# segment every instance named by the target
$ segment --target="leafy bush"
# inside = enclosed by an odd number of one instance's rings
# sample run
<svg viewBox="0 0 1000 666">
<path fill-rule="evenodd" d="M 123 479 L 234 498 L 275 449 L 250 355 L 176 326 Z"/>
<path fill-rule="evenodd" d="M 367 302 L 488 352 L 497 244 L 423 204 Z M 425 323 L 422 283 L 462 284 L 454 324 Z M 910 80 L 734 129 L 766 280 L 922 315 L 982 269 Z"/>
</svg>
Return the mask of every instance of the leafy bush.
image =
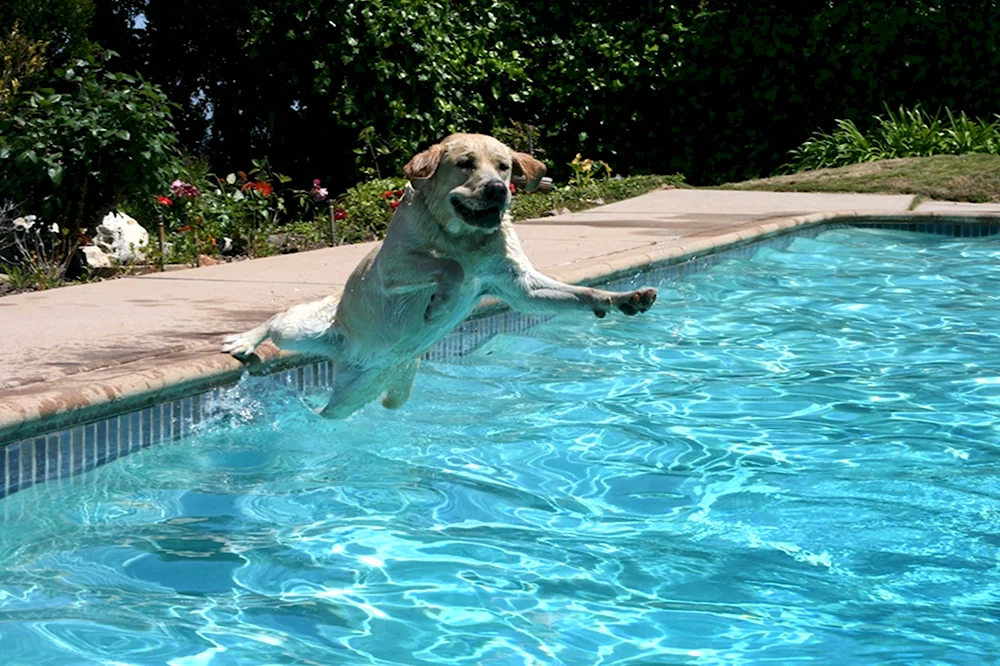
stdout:
<svg viewBox="0 0 1000 666">
<path fill-rule="evenodd" d="M 376 240 L 384 237 L 386 229 L 394 211 L 394 202 L 398 201 L 406 182 L 404 178 L 381 178 L 357 184 L 340 197 L 337 202 L 338 209 L 337 232 L 339 242 L 352 243 Z"/>
<path fill-rule="evenodd" d="M 274 171 L 266 160 L 252 160 L 253 167 L 248 173 L 237 171 L 221 179 L 210 172 L 208 163 L 203 160 L 186 160 L 175 177 L 157 198 L 160 216 L 171 235 L 172 255 L 168 260 L 196 263 L 199 254 L 216 255 L 222 252 L 257 257 L 273 254 L 276 250 L 268 241 L 268 237 L 286 224 L 293 214 L 306 219 L 321 216 L 326 208 L 327 191 L 315 179 L 311 190 L 286 187 L 291 179 Z"/>
<path fill-rule="evenodd" d="M 545 193 L 527 193 L 519 191 L 514 194 L 511 209 L 515 221 L 541 217 L 554 209 L 565 208 L 576 211 L 641 195 L 666 185 L 681 186 L 684 182 L 682 175 L 668 176 L 639 176 L 602 180 L 592 180 L 584 185 L 570 185 Z M 394 210 L 406 181 L 400 178 L 387 178 L 361 183 L 352 188 L 337 201 L 337 235 L 340 243 L 366 242 L 383 238 Z"/>
<path fill-rule="evenodd" d="M 57 224 L 64 233 L 63 249 L 67 252 L 83 231 L 95 224 L 108 212 L 129 200 L 138 208 L 150 203 L 175 162 L 176 139 L 173 133 L 169 103 L 159 89 L 140 78 L 108 71 L 101 60 L 77 60 L 67 70 L 56 70 L 48 88 L 19 92 L 8 115 L 0 117 L 0 199 L 19 201 L 25 213 L 33 214 L 48 224 Z"/>
<path fill-rule="evenodd" d="M 887 109 L 885 116 L 876 116 L 871 129 L 864 133 L 850 119 L 838 119 L 833 133 L 817 132 L 799 147 L 791 151 L 791 161 L 782 169 L 789 173 L 822 168 L 830 168 L 892 158 L 979 153 L 1000 154 L 1000 118 L 990 123 L 976 119 L 971 119 L 963 112 L 956 116 L 946 108 L 945 118 L 927 113 L 918 106 L 911 109 L 900 107 L 896 113 Z"/>
</svg>

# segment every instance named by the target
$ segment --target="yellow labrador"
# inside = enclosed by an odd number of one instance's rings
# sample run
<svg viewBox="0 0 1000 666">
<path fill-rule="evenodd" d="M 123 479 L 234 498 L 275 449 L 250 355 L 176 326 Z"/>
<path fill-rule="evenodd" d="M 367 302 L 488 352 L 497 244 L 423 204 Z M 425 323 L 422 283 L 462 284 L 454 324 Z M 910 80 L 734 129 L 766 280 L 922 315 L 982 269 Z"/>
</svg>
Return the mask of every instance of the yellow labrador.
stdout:
<svg viewBox="0 0 1000 666">
<path fill-rule="evenodd" d="M 390 223 L 384 241 L 357 266 L 349 278 L 342 295 L 292 307 L 248 332 L 227 337 L 221 350 L 241 358 L 248 355 L 268 337 L 280 348 L 333 358 L 335 371 L 332 399 L 320 413 L 330 418 L 345 418 L 382 394 L 382 405 L 396 409 L 409 400 L 420 357 L 463 321 L 486 294 L 499 297 L 516 311 L 550 313 L 581 309 L 602 318 L 614 308 L 630 316 L 647 310 L 656 299 L 656 289 L 646 288 L 629 292 L 613 292 L 561 283 L 538 272 L 526 258 L 509 216 L 511 174 L 523 174 L 529 191 L 537 188 L 546 167 L 528 154 L 515 152 L 488 135 L 455 134 L 415 156 L 403 169 L 408 181 L 403 198 Z"/>
</svg>

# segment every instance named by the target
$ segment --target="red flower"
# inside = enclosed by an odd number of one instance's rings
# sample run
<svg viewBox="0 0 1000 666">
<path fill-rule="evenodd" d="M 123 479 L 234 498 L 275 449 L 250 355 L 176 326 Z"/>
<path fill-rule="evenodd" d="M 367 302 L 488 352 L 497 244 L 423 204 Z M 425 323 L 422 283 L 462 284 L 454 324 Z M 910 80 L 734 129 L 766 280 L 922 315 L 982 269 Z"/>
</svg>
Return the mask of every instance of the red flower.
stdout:
<svg viewBox="0 0 1000 666">
<path fill-rule="evenodd" d="M 509 185 L 509 189 L 512 195 L 514 192 L 515 194 L 516 188 L 513 182 L 512 181 Z"/>
<path fill-rule="evenodd" d="M 243 186 L 242 190 L 252 189 L 258 192 L 261 196 L 266 197 L 273 193 L 273 187 L 265 181 L 256 181 L 247 183 Z"/>
<path fill-rule="evenodd" d="M 399 200 L 394 200 L 389 203 L 390 207 L 395 210 L 399 206 L 400 202 Z"/>
<path fill-rule="evenodd" d="M 391 191 L 386 191 L 382 194 L 383 198 L 389 199 L 393 197 L 394 196 L 394 192 L 390 190 Z"/>
<path fill-rule="evenodd" d="M 158 195 L 157 199 L 160 204 L 166 206 L 170 206 L 174 204 L 173 200 L 168 197 L 162 195 Z"/>
<path fill-rule="evenodd" d="M 402 189 L 398 189 L 394 191 L 394 196 L 399 197 L 403 196 L 404 192 L 404 190 Z"/>
<path fill-rule="evenodd" d="M 334 220 L 342 220 L 348 218 L 348 212 L 342 209 L 337 209 L 334 213 Z"/>
<path fill-rule="evenodd" d="M 191 225 L 185 225 L 181 227 L 178 230 L 179 233 L 182 233 L 193 230 Z"/>
</svg>

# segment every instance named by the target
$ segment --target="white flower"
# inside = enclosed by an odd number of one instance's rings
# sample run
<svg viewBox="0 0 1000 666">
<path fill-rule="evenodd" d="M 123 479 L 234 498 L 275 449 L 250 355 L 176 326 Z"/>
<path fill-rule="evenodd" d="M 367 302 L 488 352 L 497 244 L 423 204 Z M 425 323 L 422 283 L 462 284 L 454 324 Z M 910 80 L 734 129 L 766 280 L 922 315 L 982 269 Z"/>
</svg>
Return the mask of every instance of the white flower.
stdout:
<svg viewBox="0 0 1000 666">
<path fill-rule="evenodd" d="M 49 228 L 50 232 L 55 234 L 59 233 L 60 229 L 57 223 L 52 223 L 52 224 Z"/>
<path fill-rule="evenodd" d="M 38 217 L 34 215 L 26 215 L 28 216 L 19 217 L 14 219 L 13 222 L 14 227 L 17 227 L 26 230 L 30 230 L 34 224 Z"/>
</svg>

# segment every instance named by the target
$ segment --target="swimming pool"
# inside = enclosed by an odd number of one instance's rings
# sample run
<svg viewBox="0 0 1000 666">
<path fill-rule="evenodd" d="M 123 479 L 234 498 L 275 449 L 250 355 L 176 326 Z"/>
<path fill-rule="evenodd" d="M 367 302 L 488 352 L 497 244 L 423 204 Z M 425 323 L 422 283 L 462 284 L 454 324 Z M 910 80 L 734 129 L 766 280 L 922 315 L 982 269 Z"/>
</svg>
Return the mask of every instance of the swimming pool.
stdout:
<svg viewBox="0 0 1000 666">
<path fill-rule="evenodd" d="M 425 364 L 412 403 L 395 414 L 374 405 L 346 422 L 327 422 L 313 415 L 293 392 L 253 378 L 227 393 L 223 413 L 180 444 L 150 448 L 64 482 L 33 486 L 0 501 L 0 651 L 5 664 L 512 664 L 782 663 L 834 658 L 841 663 L 985 663 L 1000 653 L 1000 346 L 1000 239 L 955 239 L 877 230 L 837 229 L 728 262 L 662 287 L 657 308 L 637 319 L 559 317 L 519 335 L 500 335 L 464 360 Z"/>
</svg>

